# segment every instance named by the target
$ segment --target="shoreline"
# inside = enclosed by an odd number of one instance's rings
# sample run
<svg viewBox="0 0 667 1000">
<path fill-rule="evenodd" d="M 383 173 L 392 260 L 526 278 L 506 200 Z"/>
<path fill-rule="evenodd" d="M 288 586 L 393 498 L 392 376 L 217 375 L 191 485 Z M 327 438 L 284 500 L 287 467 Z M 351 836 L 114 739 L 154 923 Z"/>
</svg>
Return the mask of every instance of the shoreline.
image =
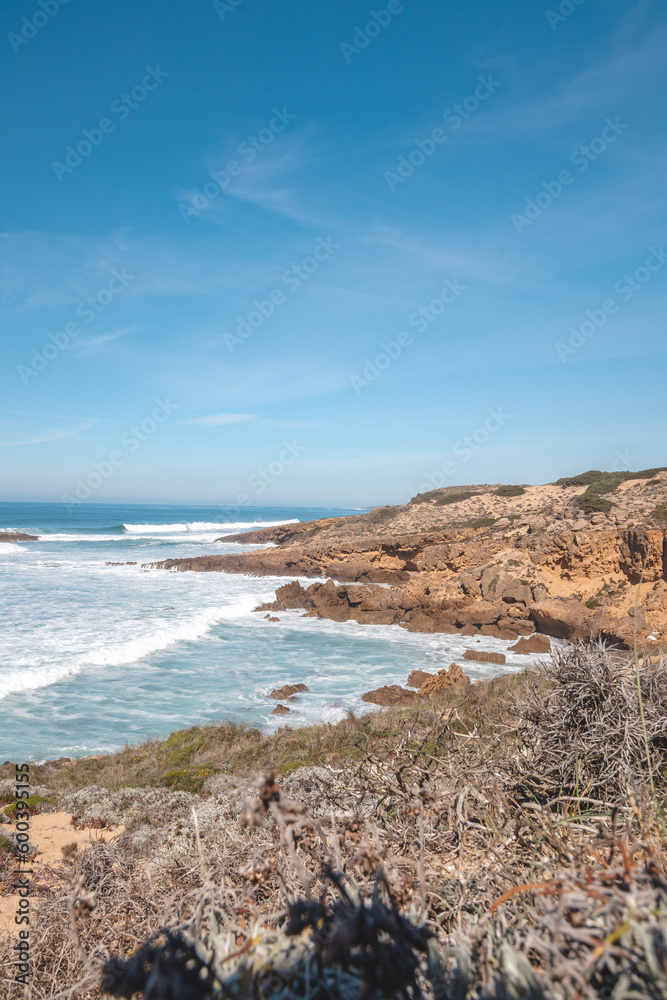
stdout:
<svg viewBox="0 0 667 1000">
<path fill-rule="evenodd" d="M 231 724 L 252 727 L 269 740 L 284 725 L 300 730 L 340 724 L 348 710 L 358 714 L 388 706 L 365 696 L 387 686 L 396 689 L 403 687 L 409 674 L 415 672 L 433 676 L 455 662 L 464 669 L 473 687 L 502 677 L 513 677 L 538 666 L 547 653 L 546 649 L 513 649 L 514 642 L 480 637 L 432 636 L 381 626 L 369 630 L 353 620 L 348 623 L 304 621 L 298 611 L 291 610 L 281 615 L 280 621 L 261 621 L 263 641 L 272 642 L 271 630 L 283 626 L 288 633 L 305 642 L 322 634 L 343 639 L 341 649 L 351 663 L 359 659 L 366 665 L 362 676 L 346 670 L 342 680 L 331 688 L 332 675 L 320 676 L 309 671 L 292 673 L 287 669 L 261 679 L 261 690 L 251 691 L 250 713 L 229 702 L 209 718 L 196 711 L 161 727 L 159 719 L 147 722 L 145 730 L 124 735 L 121 730 L 116 740 L 108 739 L 108 730 L 100 731 L 101 740 L 86 740 L 88 749 L 78 757 L 67 749 L 67 738 L 28 761 L 33 766 L 67 766 L 76 762 L 109 759 L 128 745 L 139 745 L 147 740 L 160 742 L 189 727 L 213 727 Z M 306 682 L 307 693 L 298 692 L 297 700 L 282 699 L 283 711 L 275 712 L 278 702 L 271 697 L 270 690 Z M 400 654 L 392 652 L 398 640 Z M 386 658 L 398 655 L 396 663 Z"/>
<path fill-rule="evenodd" d="M 570 641 L 601 639 L 626 650 L 633 644 L 633 607 L 641 587 L 637 635 L 641 645 L 667 646 L 667 538 L 659 522 L 667 508 L 667 470 L 647 470 L 643 473 L 623 474 L 590 473 L 546 486 L 481 486 L 451 487 L 416 497 L 406 505 L 378 508 L 364 514 L 268 528 L 218 538 L 217 543 L 270 546 L 240 553 L 218 554 L 145 563 L 143 567 L 183 572 L 215 572 L 291 578 L 261 610 L 278 611 L 296 607 L 313 617 L 373 624 L 397 624 L 410 630 L 515 639 L 536 633 Z M 327 580 L 303 588 L 297 578 Z M 652 505 L 653 517 L 646 518 L 647 506 Z"/>
</svg>

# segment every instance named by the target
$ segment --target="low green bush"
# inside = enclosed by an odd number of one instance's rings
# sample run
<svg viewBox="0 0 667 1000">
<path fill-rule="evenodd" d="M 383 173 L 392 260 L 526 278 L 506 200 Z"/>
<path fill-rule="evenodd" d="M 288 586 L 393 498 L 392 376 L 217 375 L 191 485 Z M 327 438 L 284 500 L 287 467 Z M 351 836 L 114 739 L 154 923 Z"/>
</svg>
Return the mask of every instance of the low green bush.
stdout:
<svg viewBox="0 0 667 1000">
<path fill-rule="evenodd" d="M 501 497 L 513 497 L 523 495 L 526 491 L 522 486 L 512 485 L 503 485 L 493 492 L 494 494 Z"/>
</svg>

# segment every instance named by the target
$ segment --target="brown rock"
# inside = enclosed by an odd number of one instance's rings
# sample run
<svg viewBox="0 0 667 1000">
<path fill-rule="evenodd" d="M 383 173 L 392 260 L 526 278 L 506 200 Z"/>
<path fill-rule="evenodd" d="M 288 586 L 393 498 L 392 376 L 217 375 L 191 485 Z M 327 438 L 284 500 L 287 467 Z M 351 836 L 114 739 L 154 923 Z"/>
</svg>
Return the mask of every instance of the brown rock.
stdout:
<svg viewBox="0 0 667 1000">
<path fill-rule="evenodd" d="M 269 695 L 269 697 L 278 700 L 282 700 L 298 693 L 305 692 L 309 690 L 305 684 L 301 683 L 298 683 L 293 685 L 285 685 L 280 689 L 274 689 Z"/>
<path fill-rule="evenodd" d="M 267 620 L 270 622 L 278 622 L 281 620 L 277 617 L 273 616 L 267 616 Z"/>
<path fill-rule="evenodd" d="M 468 650 L 464 654 L 465 659 L 474 661 L 499 664 L 502 665 L 506 663 L 506 658 L 505 654 L 486 651 Z"/>
<path fill-rule="evenodd" d="M 362 702 L 371 703 L 385 707 L 410 705 L 419 700 L 419 695 L 414 691 L 410 691 L 400 687 L 399 685 L 388 685 L 366 693 L 362 697 Z"/>
<path fill-rule="evenodd" d="M 291 581 L 293 582 L 280 587 L 276 591 L 276 600 L 273 602 L 266 603 L 254 609 L 256 611 L 260 611 L 283 610 L 308 607 L 309 603 L 307 597 L 306 592 L 298 581 Z"/>
<path fill-rule="evenodd" d="M 538 634 L 534 634 L 527 638 L 520 638 L 516 644 L 508 649 L 511 652 L 522 654 L 541 653 L 547 653 L 551 651 L 551 645 L 550 640 L 546 636 Z"/>
<path fill-rule="evenodd" d="M 498 606 L 480 601 L 460 609 L 456 614 L 456 620 L 460 626 L 474 625 L 479 626 L 489 625 L 495 623 L 504 612 L 502 605 Z"/>
<path fill-rule="evenodd" d="M 501 638 L 501 631 L 497 625 L 482 625 L 479 630 L 480 634 L 487 637 L 496 638 Z M 516 633 L 516 637 L 518 638 L 518 633 Z"/>
<path fill-rule="evenodd" d="M 277 705 L 270 714 L 273 715 L 280 715 L 295 714 L 294 711 L 282 705 Z"/>
<path fill-rule="evenodd" d="M 413 670 L 407 678 L 407 686 L 410 687 L 419 689 L 427 681 L 436 676 L 425 671 L 419 670 Z"/>
<path fill-rule="evenodd" d="M 470 686 L 470 680 L 464 672 L 460 665 L 452 663 L 448 669 L 441 670 L 434 676 L 425 682 L 419 690 L 419 696 L 435 700 L 446 692 L 450 692 L 453 690 L 460 690 L 466 687 Z"/>
<path fill-rule="evenodd" d="M 39 536 L 36 536 L 19 532 L 0 532 L 0 543 L 6 542 L 7 543 L 13 543 L 17 542 L 39 540 Z"/>
<path fill-rule="evenodd" d="M 435 623 L 432 616 L 422 611 L 413 611 L 409 613 L 409 625 L 406 627 L 408 631 L 412 632 L 431 633 L 435 632 Z M 406 619 L 408 617 L 406 613 Z"/>
<path fill-rule="evenodd" d="M 572 599 L 549 598 L 533 605 L 530 611 L 530 615 L 538 631 L 550 636 L 576 641 L 580 639 L 588 640 L 594 632 L 593 615 L 579 601 Z"/>
</svg>

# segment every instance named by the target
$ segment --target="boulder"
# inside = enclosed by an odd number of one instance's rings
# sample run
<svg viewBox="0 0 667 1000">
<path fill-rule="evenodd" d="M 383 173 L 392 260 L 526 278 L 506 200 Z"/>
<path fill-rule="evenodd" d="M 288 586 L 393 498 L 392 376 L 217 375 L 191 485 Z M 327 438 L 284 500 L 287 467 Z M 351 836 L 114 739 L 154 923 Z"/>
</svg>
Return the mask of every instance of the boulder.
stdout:
<svg viewBox="0 0 667 1000">
<path fill-rule="evenodd" d="M 308 687 L 303 683 L 298 683 L 293 685 L 285 685 L 280 689 L 275 689 L 270 693 L 268 697 L 280 701 L 299 693 L 309 691 Z"/>
<path fill-rule="evenodd" d="M 593 624 L 593 615 L 578 600 L 572 599 L 548 598 L 533 605 L 530 610 L 530 616 L 538 631 L 549 636 L 575 641 L 580 639 L 589 640 L 595 631 Z"/>
<path fill-rule="evenodd" d="M 299 582 L 295 580 L 287 584 L 280 587 L 276 590 L 276 601 L 263 604 L 254 609 L 256 611 L 262 611 L 283 610 L 309 607 L 309 602 L 306 592 Z"/>
<path fill-rule="evenodd" d="M 464 658 L 467 660 L 497 664 L 502 665 L 506 663 L 506 658 L 505 654 L 479 650 L 467 650 L 464 654 Z"/>
<path fill-rule="evenodd" d="M 386 707 L 410 705 L 420 700 L 419 695 L 414 691 L 410 691 L 400 687 L 399 685 L 388 685 L 366 693 L 362 695 L 362 701 Z"/>
<path fill-rule="evenodd" d="M 543 653 L 547 653 L 551 651 L 551 645 L 549 637 L 535 633 L 528 638 L 520 638 L 516 644 L 509 648 L 509 652 L 522 654 Z"/>
<path fill-rule="evenodd" d="M 323 584 L 316 583 L 307 588 L 306 593 L 310 603 L 321 617 L 339 622 L 347 621 L 350 617 L 350 608 L 347 602 L 339 595 L 333 580 L 329 579 Z"/>
<path fill-rule="evenodd" d="M 277 705 L 270 714 L 273 715 L 280 715 L 295 714 L 293 710 L 290 709 L 283 705 Z"/>
<path fill-rule="evenodd" d="M 419 690 L 419 697 L 435 700 L 445 693 L 449 693 L 455 690 L 459 691 L 470 686 L 470 680 L 464 672 L 460 665 L 452 663 L 449 668 L 440 670 L 438 674 L 428 679 Z"/>
<path fill-rule="evenodd" d="M 480 601 L 460 609 L 456 614 L 456 620 L 460 626 L 472 625 L 481 626 L 496 623 L 503 612 L 502 608 L 495 605 Z"/>
<path fill-rule="evenodd" d="M 419 689 L 422 685 L 435 676 L 425 671 L 419 670 L 413 670 L 407 678 L 407 686 L 410 687 Z"/>
</svg>

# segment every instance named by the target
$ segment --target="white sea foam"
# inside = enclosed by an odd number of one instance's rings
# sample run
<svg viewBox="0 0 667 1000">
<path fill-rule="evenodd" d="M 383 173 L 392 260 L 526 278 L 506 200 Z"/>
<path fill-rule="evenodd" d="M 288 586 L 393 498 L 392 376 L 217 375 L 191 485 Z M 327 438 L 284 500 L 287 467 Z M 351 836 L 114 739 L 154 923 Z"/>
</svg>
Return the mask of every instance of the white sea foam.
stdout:
<svg viewBox="0 0 667 1000">
<path fill-rule="evenodd" d="M 131 534 L 142 534 L 146 535 L 193 532 L 222 531 L 236 532 L 245 529 L 250 529 L 280 526 L 286 524 L 300 523 L 298 519 L 290 519 L 283 521 L 261 522 L 200 522 L 161 524 L 122 524 L 125 531 Z"/>
<path fill-rule="evenodd" d="M 154 653 L 164 650 L 176 643 L 199 640 L 220 622 L 242 618 L 250 612 L 257 603 L 257 597 L 249 594 L 228 605 L 208 610 L 169 622 L 162 621 L 142 634 L 126 641 L 106 643 L 85 653 L 69 654 L 62 663 L 36 666 L 27 664 L 19 669 L 4 670 L 0 675 L 0 699 L 14 693 L 31 691 L 54 684 L 68 677 L 79 674 L 87 667 L 105 666 L 112 667 L 133 664 Z"/>
<path fill-rule="evenodd" d="M 59 533 L 55 533 L 44 534 L 39 537 L 40 542 L 103 542 L 107 543 L 127 540 L 125 536 L 118 534 L 117 535 L 91 534 Z"/>
<path fill-rule="evenodd" d="M 256 604 L 256 598 L 249 595 L 226 607 L 202 612 L 188 619 L 166 624 L 156 630 L 135 638 L 86 654 L 82 657 L 81 666 L 120 666 L 136 662 L 153 653 L 167 648 L 175 643 L 200 639 L 213 627 L 220 622 L 242 617 L 249 613 Z"/>
</svg>

